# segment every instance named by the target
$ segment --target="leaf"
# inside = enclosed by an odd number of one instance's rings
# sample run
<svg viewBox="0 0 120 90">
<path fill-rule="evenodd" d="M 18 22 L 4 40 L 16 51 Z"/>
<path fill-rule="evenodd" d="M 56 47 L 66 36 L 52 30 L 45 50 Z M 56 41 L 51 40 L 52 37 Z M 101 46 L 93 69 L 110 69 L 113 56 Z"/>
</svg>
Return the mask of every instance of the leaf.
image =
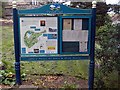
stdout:
<svg viewBox="0 0 120 90">
<path fill-rule="evenodd" d="M 7 78 L 2 82 L 5 84 L 11 85 L 10 84 L 11 82 L 7 79 L 9 78 Z"/>
<path fill-rule="evenodd" d="M 14 81 L 9 84 L 11 85 L 15 85 L 15 81 Z"/>
</svg>

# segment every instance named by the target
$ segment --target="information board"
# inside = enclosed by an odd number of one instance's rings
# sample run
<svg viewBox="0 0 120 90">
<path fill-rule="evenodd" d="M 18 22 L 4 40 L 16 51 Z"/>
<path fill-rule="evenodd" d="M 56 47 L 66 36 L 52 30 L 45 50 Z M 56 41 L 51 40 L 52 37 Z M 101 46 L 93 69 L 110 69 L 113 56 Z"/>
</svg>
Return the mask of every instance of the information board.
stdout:
<svg viewBox="0 0 120 90">
<path fill-rule="evenodd" d="M 23 60 L 64 60 L 62 59 L 68 60 L 70 59 L 77 60 L 81 58 L 85 59 L 87 58 L 83 56 L 87 56 L 88 59 L 90 54 L 91 28 L 91 10 L 85 10 L 83 13 L 83 10 L 76 9 L 70 8 L 64 5 L 60 4 L 48 4 L 50 5 L 46 5 L 40 8 L 31 9 L 25 10 L 19 10 L 18 25 L 19 23 L 19 34 L 20 38 L 19 39 L 20 55 L 20 59 Z M 54 9 L 50 8 L 54 5 Z M 74 57 L 69 57 L 71 55 Z M 81 14 L 85 14 L 84 16 Z M 66 15 L 61 15 L 64 14 Z"/>
<path fill-rule="evenodd" d="M 21 50 L 21 54 L 57 54 L 58 52 L 58 25 L 57 17 L 20 17 L 20 34 Z"/>
<path fill-rule="evenodd" d="M 16 84 L 21 84 L 20 63 L 20 61 L 30 61 L 51 60 L 90 60 L 89 73 L 89 89 L 93 89 L 94 81 L 94 68 L 95 64 L 94 59 L 95 40 L 95 36 L 96 16 L 96 1 L 92 1 L 93 6 L 92 9 L 86 9 L 72 8 L 68 7 L 65 5 L 57 3 L 54 3 L 48 4 L 38 8 L 21 10 L 17 10 L 16 7 L 17 6 L 15 1 L 13 1 L 13 14 L 14 36 L 15 54 L 15 58 Z"/>
</svg>

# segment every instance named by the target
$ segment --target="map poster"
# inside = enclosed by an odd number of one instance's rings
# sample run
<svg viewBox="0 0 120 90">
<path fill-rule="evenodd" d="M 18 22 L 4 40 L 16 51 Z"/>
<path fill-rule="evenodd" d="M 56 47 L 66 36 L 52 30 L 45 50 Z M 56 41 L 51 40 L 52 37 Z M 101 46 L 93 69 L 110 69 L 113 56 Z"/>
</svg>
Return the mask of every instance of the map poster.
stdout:
<svg viewBox="0 0 120 90">
<path fill-rule="evenodd" d="M 57 54 L 58 52 L 58 26 L 57 26 L 58 24 L 57 17 L 20 17 L 20 34 L 21 50 L 21 54 Z"/>
</svg>

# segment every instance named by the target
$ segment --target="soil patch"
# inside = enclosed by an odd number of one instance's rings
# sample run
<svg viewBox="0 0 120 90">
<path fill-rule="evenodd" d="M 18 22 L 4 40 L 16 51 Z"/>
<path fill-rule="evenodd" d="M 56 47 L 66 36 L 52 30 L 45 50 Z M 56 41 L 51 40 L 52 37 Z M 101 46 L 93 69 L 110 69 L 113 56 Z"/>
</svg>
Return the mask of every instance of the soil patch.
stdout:
<svg viewBox="0 0 120 90">
<path fill-rule="evenodd" d="M 84 80 L 74 76 L 68 76 L 60 75 L 62 76 L 52 75 L 47 75 L 49 76 L 44 75 L 40 76 L 36 75 L 29 75 L 29 77 L 28 75 L 24 81 L 22 81 L 22 83 L 23 84 L 19 86 L 15 87 L 17 86 L 11 87 L 11 88 L 19 88 L 23 87 L 23 86 L 21 86 L 24 85 L 24 87 L 25 88 L 25 84 L 27 89 L 29 86 L 35 86 L 39 88 L 88 88 L 88 80 Z M 1 84 L 2 88 L 6 88 L 4 85 L 2 85 Z M 10 88 L 8 85 L 7 88 Z"/>
</svg>

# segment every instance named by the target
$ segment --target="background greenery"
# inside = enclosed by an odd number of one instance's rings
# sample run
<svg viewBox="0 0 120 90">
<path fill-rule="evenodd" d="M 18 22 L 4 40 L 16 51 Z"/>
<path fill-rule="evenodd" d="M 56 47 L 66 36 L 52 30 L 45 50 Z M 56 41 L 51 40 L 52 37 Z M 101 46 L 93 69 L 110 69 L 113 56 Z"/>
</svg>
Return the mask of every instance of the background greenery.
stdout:
<svg viewBox="0 0 120 90">
<path fill-rule="evenodd" d="M 96 25 L 96 40 L 95 57 L 96 64 L 95 73 L 95 87 L 100 88 L 120 88 L 120 80 L 119 82 L 120 74 L 120 24 L 113 25 L 111 19 L 111 17 L 106 13 L 109 11 L 114 11 L 116 15 L 117 14 L 120 14 L 120 5 L 106 5 L 106 3 L 102 2 L 98 2 L 97 5 L 96 14 L 97 12 Z M 74 2 L 73 4 L 72 2 L 72 7 L 80 6 L 78 7 L 82 8 L 91 8 L 91 3 L 87 2 Z"/>
<path fill-rule="evenodd" d="M 120 77 L 120 49 L 118 46 L 120 43 L 120 25 L 112 25 L 111 19 L 110 18 L 107 13 L 110 7 L 110 5 L 106 5 L 105 3 L 98 3 L 97 12 L 97 22 L 96 39 L 95 58 L 95 80 L 94 87 L 99 88 L 120 88 L 119 75 Z M 47 75 L 52 74 L 62 74 L 66 75 L 79 76 L 79 77 L 84 79 L 88 79 L 88 67 L 89 61 L 42 61 L 40 62 L 21 62 L 21 71 L 24 75 L 24 73 L 28 75 L 38 74 L 39 75 L 43 74 Z M 3 67 L 6 71 L 7 72 L 12 72 L 14 75 L 14 64 L 15 60 L 14 57 L 14 53 L 13 34 L 12 27 L 4 26 L 1 29 L 0 27 L 0 32 L 2 32 L 2 57 Z M 91 7 L 91 3 L 78 3 L 78 2 L 72 4 L 72 7 L 76 7 L 78 4 L 80 7 L 81 8 L 89 8 Z M 111 7 L 116 13 L 120 13 L 118 11 L 118 8 Z"/>
</svg>

